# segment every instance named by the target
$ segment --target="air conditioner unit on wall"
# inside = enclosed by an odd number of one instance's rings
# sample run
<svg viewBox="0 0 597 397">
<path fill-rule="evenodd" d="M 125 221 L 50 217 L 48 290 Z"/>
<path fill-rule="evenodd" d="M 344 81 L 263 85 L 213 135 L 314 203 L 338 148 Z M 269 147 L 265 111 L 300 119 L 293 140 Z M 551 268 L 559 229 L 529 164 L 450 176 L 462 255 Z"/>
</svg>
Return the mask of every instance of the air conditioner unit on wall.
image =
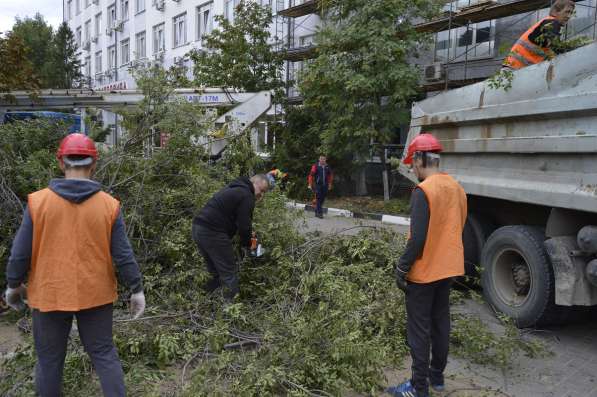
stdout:
<svg viewBox="0 0 597 397">
<path fill-rule="evenodd" d="M 174 57 L 173 59 L 173 63 L 176 65 L 180 66 L 184 66 L 185 58 L 186 57 L 180 56 L 178 57 Z"/>
<path fill-rule="evenodd" d="M 109 27 L 107 28 L 106 29 L 106 35 L 111 36 L 112 36 L 113 30 L 113 29 Z"/>
<path fill-rule="evenodd" d="M 98 5 L 99 4 L 99 0 L 94 0 L 92 1 L 94 5 Z"/>
<path fill-rule="evenodd" d="M 88 51 L 90 50 L 91 45 L 91 41 L 89 40 L 85 40 L 82 45 L 82 49 Z"/>
<path fill-rule="evenodd" d="M 165 7 L 165 1 L 163 0 L 153 0 L 153 5 L 156 9 L 160 11 L 164 11 Z"/>
<path fill-rule="evenodd" d="M 424 74 L 425 80 L 429 82 L 436 81 L 442 81 L 445 77 L 445 71 L 444 67 L 442 63 L 437 62 L 430 65 L 425 66 L 424 70 Z"/>
<path fill-rule="evenodd" d="M 113 24 L 112 29 L 115 31 L 122 32 L 124 28 L 124 22 L 119 20 L 115 20 L 117 21 L 113 21 Z"/>
<path fill-rule="evenodd" d="M 95 36 L 91 37 L 91 42 L 96 43 L 98 42 L 98 36 Z"/>
</svg>

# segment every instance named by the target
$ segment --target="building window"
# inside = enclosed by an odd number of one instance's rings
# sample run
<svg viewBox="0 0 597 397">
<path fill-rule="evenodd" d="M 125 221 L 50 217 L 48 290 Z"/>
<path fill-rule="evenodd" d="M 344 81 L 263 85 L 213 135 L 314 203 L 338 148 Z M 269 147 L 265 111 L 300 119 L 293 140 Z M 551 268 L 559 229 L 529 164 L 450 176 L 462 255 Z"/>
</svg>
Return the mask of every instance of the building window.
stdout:
<svg viewBox="0 0 597 397">
<path fill-rule="evenodd" d="M 102 61 L 102 51 L 99 51 L 95 53 L 95 73 L 98 74 L 102 72 L 102 66 L 103 68 Z"/>
<path fill-rule="evenodd" d="M 115 4 L 114 4 L 109 7 L 108 6 L 107 13 L 108 17 L 107 24 L 107 28 L 111 28 L 113 27 L 116 20 L 116 8 Z"/>
<path fill-rule="evenodd" d="M 164 25 L 163 23 L 153 27 L 153 52 L 154 54 L 165 50 L 165 40 L 164 29 Z"/>
<path fill-rule="evenodd" d="M 79 27 L 76 29 L 76 33 L 75 37 L 76 43 L 78 47 L 81 47 L 82 41 L 82 31 L 81 27 Z"/>
<path fill-rule="evenodd" d="M 111 45 L 113 46 L 108 47 L 108 69 L 115 69 L 116 67 L 116 49 L 114 45 Z"/>
<path fill-rule="evenodd" d="M 137 59 L 141 59 L 146 57 L 146 33 L 144 30 L 143 32 L 136 34 L 136 38 L 135 57 Z"/>
<path fill-rule="evenodd" d="M 68 20 L 72 19 L 72 0 L 69 0 L 67 3 L 67 18 Z"/>
<path fill-rule="evenodd" d="M 91 75 L 91 57 L 86 57 L 85 60 L 85 71 L 84 73 L 85 77 L 90 77 Z"/>
<path fill-rule="evenodd" d="M 196 25 L 197 32 L 196 39 L 201 40 L 203 36 L 210 34 L 213 29 L 213 16 L 212 12 L 213 8 L 213 1 L 212 3 L 206 4 L 197 8 L 197 27 Z"/>
<path fill-rule="evenodd" d="M 121 41 L 121 65 L 125 65 L 129 63 L 130 61 L 130 40 L 128 39 L 124 39 L 126 40 Z"/>
<path fill-rule="evenodd" d="M 129 19 L 129 0 L 121 0 L 121 10 L 122 20 L 125 21 Z"/>
<path fill-rule="evenodd" d="M 81 5 L 80 1 L 82 0 L 75 0 L 75 10 L 77 15 L 81 13 Z"/>
<path fill-rule="evenodd" d="M 187 44 L 186 27 L 186 13 L 180 15 L 173 18 L 173 47 L 175 48 Z"/>
<path fill-rule="evenodd" d="M 313 34 L 309 35 L 303 36 L 299 38 L 299 47 L 308 47 L 314 45 L 315 40 L 315 36 L 316 35 Z"/>
<path fill-rule="evenodd" d="M 495 26 L 493 21 L 486 21 L 459 28 L 441 32 L 436 35 L 435 58 L 436 62 L 462 62 L 467 60 L 492 57 L 494 55 L 495 39 Z"/>
<path fill-rule="evenodd" d="M 235 7 L 239 4 L 239 0 L 226 0 L 225 5 L 225 18 L 231 23 L 235 22 L 234 21 Z"/>
<path fill-rule="evenodd" d="M 84 29 L 84 33 L 85 41 L 89 41 L 91 38 L 91 20 L 89 20 L 85 22 Z"/>
<path fill-rule="evenodd" d="M 145 0 L 135 0 L 135 7 L 136 13 L 140 13 L 144 11 L 145 11 Z"/>
<path fill-rule="evenodd" d="M 95 35 L 96 37 L 100 35 L 101 33 L 101 21 L 102 17 L 101 13 L 100 13 L 95 16 Z"/>
</svg>

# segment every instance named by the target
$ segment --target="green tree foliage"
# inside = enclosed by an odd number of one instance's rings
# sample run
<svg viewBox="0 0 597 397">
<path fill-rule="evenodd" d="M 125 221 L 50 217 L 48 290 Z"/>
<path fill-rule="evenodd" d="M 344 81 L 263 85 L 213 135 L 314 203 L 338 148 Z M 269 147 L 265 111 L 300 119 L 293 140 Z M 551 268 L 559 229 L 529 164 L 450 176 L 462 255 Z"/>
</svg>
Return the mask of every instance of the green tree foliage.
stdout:
<svg viewBox="0 0 597 397">
<path fill-rule="evenodd" d="M 276 143 L 271 162 L 288 173 L 291 183 L 288 188 L 289 197 L 300 198 L 306 198 L 313 195 L 307 188 L 307 176 L 310 166 L 317 161 L 321 151 L 319 135 L 310 131 L 310 126 L 323 116 L 299 106 L 289 106 L 285 108 L 284 124 L 271 124 L 271 131 L 276 135 Z M 333 163 L 334 168 L 336 171 L 336 159 L 330 159 Z"/>
<path fill-rule="evenodd" d="M 55 158 L 56 149 L 60 140 L 64 135 L 65 128 L 60 124 L 38 120 L 24 122 L 20 121 L 6 124 L 0 124 L 0 264 L 0 280 L 4 281 L 4 273 L 13 236 L 19 226 L 27 195 L 32 192 L 46 186 L 49 179 L 57 173 L 58 167 Z"/>
<path fill-rule="evenodd" d="M 307 111 L 314 111 L 326 116 L 312 124 L 311 131 L 321 137 L 324 147 L 339 158 L 357 154 L 356 160 L 368 157 L 371 141 L 383 144 L 389 143 L 394 137 L 396 127 L 405 122 L 409 112 L 399 109 L 409 109 L 409 102 L 417 95 L 419 83 L 419 72 L 413 62 L 418 52 L 428 41 L 429 37 L 416 32 L 411 22 L 419 18 L 427 18 L 438 12 L 438 3 L 433 0 L 344 0 L 328 2 L 329 9 L 326 15 L 328 21 L 317 36 L 318 56 L 300 77 L 300 88 Z"/>
<path fill-rule="evenodd" d="M 39 78 L 40 88 L 71 88 L 80 84 L 82 76 L 81 69 L 81 63 L 77 56 L 77 47 L 74 36 L 67 23 L 63 22 L 55 33 L 52 28 L 39 13 L 33 18 L 16 19 L 11 35 L 21 40 L 26 48 L 26 56 L 32 65 L 32 69 Z"/>
<path fill-rule="evenodd" d="M 221 163 L 208 162 L 200 139 L 209 134 L 210 117 L 202 108 L 170 98 L 174 78 L 166 72 L 148 71 L 139 76 L 139 84 L 147 98 L 122 116 L 130 133 L 121 146 L 102 151 L 95 178 L 121 202 L 128 234 L 142 271 L 149 306 L 145 318 L 131 322 L 125 304 L 127 292 L 123 290 L 115 311 L 114 337 L 124 368 L 129 396 L 271 396 L 342 395 L 352 390 L 371 395 L 382 391 L 386 367 L 397 367 L 406 355 L 404 294 L 394 286 L 393 266 L 406 238 L 386 230 L 368 230 L 356 237 L 301 235 L 296 231 L 297 214 L 285 209 L 286 198 L 277 191 L 268 194 L 255 209 L 254 226 L 267 253 L 261 260 L 240 259 L 241 297 L 227 306 L 218 292 L 208 295 L 200 288 L 208 276 L 191 235 L 192 214 L 248 164 L 255 164 L 251 148 L 242 142 L 230 149 L 236 152 Z M 45 186 L 51 177 L 58 175 L 54 153 L 65 128 L 35 121 L 0 125 L 0 206 L 0 254 L 4 263 L 27 193 Z M 0 396 L 33 396 L 34 352 L 30 336 L 15 353 L 0 360 Z M 64 396 L 93 396 L 102 394 L 80 342 L 70 343 L 64 371 Z M 491 364 L 494 350 L 503 362 L 502 342 L 494 344 L 478 324 L 471 328 L 463 321 L 463 331 L 455 330 L 455 345 L 474 345 L 474 351 L 489 347 L 482 360 Z M 167 130 L 170 138 L 166 146 L 147 154 L 146 143 L 156 129 Z M 5 228 L 6 218 L 12 226 Z"/>
<path fill-rule="evenodd" d="M 77 85 L 81 82 L 82 75 L 81 70 L 81 63 L 77 56 L 77 47 L 74 35 L 66 22 L 60 25 L 53 38 L 49 53 L 46 69 L 52 71 L 47 74 L 45 86 L 49 88 L 60 88 L 67 89 Z"/>
<path fill-rule="evenodd" d="M 282 59 L 279 53 L 275 52 L 268 42 L 271 36 L 269 29 L 272 19 L 271 9 L 260 6 L 257 2 L 241 0 L 235 10 L 233 23 L 220 14 L 214 17 L 220 27 L 202 38 L 208 51 L 191 51 L 190 56 L 194 63 L 194 71 L 195 81 L 199 86 L 220 87 L 229 87 L 251 92 L 274 89 L 282 86 L 281 79 Z"/>
<path fill-rule="evenodd" d="M 8 92 L 12 90 L 36 90 L 39 86 L 39 81 L 34 71 L 34 67 L 28 57 L 29 51 L 20 37 L 16 36 L 9 32 L 5 37 L 0 37 L 0 92 Z"/>
<path fill-rule="evenodd" d="M 52 27 L 46 22 L 41 14 L 37 13 L 32 19 L 28 17 L 21 19 L 17 17 L 12 30 L 13 35 L 20 38 L 28 49 L 27 55 L 33 66 L 36 73 L 39 77 L 43 88 L 47 87 L 53 73 L 57 72 L 52 69 L 50 60 L 53 54 L 52 53 L 54 42 L 54 33 Z"/>
</svg>

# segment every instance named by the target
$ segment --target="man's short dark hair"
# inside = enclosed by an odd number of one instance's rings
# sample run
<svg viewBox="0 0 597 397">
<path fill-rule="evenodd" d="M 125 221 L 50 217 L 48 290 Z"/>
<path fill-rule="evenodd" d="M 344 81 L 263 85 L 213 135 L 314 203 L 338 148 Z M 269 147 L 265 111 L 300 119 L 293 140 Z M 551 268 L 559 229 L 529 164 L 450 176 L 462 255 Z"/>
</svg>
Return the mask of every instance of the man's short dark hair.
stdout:
<svg viewBox="0 0 597 397">
<path fill-rule="evenodd" d="M 555 0 L 552 5 L 550 10 L 550 14 L 557 13 L 555 12 L 560 12 L 570 5 L 573 8 L 575 8 L 575 2 L 571 0 Z"/>
</svg>

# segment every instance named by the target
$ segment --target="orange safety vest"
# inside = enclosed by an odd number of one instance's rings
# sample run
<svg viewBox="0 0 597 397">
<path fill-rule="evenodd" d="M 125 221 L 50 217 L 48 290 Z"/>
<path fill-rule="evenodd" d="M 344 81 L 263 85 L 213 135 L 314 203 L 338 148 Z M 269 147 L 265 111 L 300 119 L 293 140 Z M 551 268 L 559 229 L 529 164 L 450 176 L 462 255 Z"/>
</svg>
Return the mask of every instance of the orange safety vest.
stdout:
<svg viewBox="0 0 597 397">
<path fill-rule="evenodd" d="M 504 65 L 515 69 L 519 69 L 536 64 L 537 64 L 554 57 L 554 54 L 552 50 L 546 47 L 541 47 L 531 42 L 529 39 L 531 33 L 546 20 L 555 20 L 556 18 L 552 16 L 549 16 L 542 19 L 525 32 L 517 41 L 512 48 L 508 56 L 504 61 Z"/>
<path fill-rule="evenodd" d="M 47 188 L 29 195 L 28 208 L 33 223 L 33 232 L 31 266 L 28 278 L 28 305 L 42 312 L 55 311 L 77 311 L 112 303 L 117 300 L 117 282 L 110 249 L 112 228 L 119 214 L 119 202 L 105 192 L 98 192 L 80 204 L 72 203 Z"/>
<path fill-rule="evenodd" d="M 465 192 L 458 182 L 448 175 L 441 173 L 427 178 L 417 186 L 425 193 L 428 202 L 430 214 L 426 241 L 422 255 L 416 260 L 407 276 L 408 280 L 415 283 L 428 283 L 452 277 L 464 275 L 464 253 L 462 235 L 467 215 L 467 200 Z"/>
</svg>

